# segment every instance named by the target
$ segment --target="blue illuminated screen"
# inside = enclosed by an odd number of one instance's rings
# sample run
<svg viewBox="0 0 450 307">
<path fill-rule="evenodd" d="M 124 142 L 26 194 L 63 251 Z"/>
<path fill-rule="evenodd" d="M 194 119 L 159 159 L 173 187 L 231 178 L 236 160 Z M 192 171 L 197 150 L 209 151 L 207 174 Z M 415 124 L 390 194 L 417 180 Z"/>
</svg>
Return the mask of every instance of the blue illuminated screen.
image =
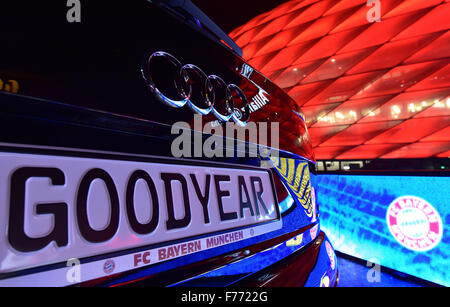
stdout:
<svg viewBox="0 0 450 307">
<path fill-rule="evenodd" d="M 358 175 L 336 175 L 322 174 L 317 176 L 317 201 L 320 206 L 320 215 L 321 227 L 327 234 L 336 250 L 387 267 L 442 285 L 450 286 L 450 238 L 449 234 L 450 216 L 449 196 L 450 186 L 450 177 Z"/>
</svg>

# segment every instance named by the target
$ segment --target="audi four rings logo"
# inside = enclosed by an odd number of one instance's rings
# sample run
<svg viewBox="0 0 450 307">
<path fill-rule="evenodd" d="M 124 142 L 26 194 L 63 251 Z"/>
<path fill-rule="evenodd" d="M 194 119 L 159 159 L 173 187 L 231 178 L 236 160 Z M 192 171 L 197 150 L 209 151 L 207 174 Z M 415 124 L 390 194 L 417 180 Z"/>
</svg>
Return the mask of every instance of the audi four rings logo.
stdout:
<svg viewBox="0 0 450 307">
<path fill-rule="evenodd" d="M 234 84 L 227 84 L 219 77 L 215 75 L 211 75 L 207 76 L 199 67 L 191 64 L 182 65 L 178 59 L 168 53 L 159 51 L 152 54 L 148 59 L 145 67 L 141 70 L 143 77 L 146 81 L 152 93 L 161 101 L 165 104 L 171 107 L 180 108 L 187 104 L 193 111 L 202 115 L 206 115 L 212 112 L 219 121 L 226 122 L 232 120 L 240 126 L 245 126 L 250 116 L 250 108 L 246 97 L 240 88 Z M 162 60 L 168 64 L 167 69 L 175 71 L 172 82 L 179 97 L 175 98 L 169 98 L 167 92 L 165 95 L 156 85 L 150 69 L 151 64 L 157 60 Z M 235 99 L 240 99 L 243 106 L 241 110 L 235 107 Z"/>
</svg>

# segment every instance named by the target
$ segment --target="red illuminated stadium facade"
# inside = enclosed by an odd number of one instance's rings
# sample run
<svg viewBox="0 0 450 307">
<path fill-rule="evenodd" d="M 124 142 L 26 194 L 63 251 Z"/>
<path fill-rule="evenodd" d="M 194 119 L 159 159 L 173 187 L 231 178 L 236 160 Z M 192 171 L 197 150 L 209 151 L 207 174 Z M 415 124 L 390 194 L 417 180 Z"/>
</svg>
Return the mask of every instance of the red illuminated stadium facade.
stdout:
<svg viewBox="0 0 450 307">
<path fill-rule="evenodd" d="M 315 151 L 317 160 L 384 159 L 446 157 L 450 155 L 450 0 L 381 0 L 377 1 L 355 0 L 292 0 L 254 18 L 247 23 L 231 32 L 230 35 L 243 50 L 243 58 L 286 91 L 296 102 L 299 108 L 304 114 Z M 368 17 L 369 11 L 375 9 L 374 5 L 379 5 L 381 21 L 375 22 Z"/>
</svg>

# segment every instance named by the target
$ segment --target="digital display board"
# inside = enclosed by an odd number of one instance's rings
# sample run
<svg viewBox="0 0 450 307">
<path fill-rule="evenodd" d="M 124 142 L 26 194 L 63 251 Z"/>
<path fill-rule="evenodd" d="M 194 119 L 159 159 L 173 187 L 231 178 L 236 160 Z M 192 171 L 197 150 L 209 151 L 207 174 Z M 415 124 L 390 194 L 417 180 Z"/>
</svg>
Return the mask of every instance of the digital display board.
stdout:
<svg viewBox="0 0 450 307">
<path fill-rule="evenodd" d="M 341 175 L 321 174 L 316 176 L 317 184 L 316 197 L 320 207 L 320 217 L 321 227 L 327 234 L 336 250 L 349 255 L 362 259 L 442 285 L 450 286 L 450 214 L 449 197 L 450 177 L 366 175 Z"/>
</svg>

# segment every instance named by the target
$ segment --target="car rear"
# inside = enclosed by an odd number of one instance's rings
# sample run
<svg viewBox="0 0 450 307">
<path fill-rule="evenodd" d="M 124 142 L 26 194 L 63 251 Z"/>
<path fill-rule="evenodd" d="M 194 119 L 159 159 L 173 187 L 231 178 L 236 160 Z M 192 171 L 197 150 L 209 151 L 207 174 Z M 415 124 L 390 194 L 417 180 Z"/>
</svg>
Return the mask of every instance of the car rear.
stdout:
<svg viewBox="0 0 450 307">
<path fill-rule="evenodd" d="M 0 137 L 1 174 L 0 183 L 1 214 L 0 219 L 0 286 L 124 286 L 212 286 L 334 286 L 338 278 L 336 259 L 331 243 L 320 229 L 315 187 L 315 161 L 303 114 L 288 95 L 243 60 L 239 48 L 193 5 L 177 5 L 172 1 L 142 1 L 132 3 L 99 1 L 86 3 L 81 7 L 81 22 L 69 22 L 67 15 L 70 7 L 18 2 L 1 11 L 2 36 L 1 61 L 0 124 L 3 132 Z M 251 138 L 253 128 L 258 130 L 256 140 Z M 21 10 L 20 4 L 28 6 L 28 11 Z"/>
</svg>

